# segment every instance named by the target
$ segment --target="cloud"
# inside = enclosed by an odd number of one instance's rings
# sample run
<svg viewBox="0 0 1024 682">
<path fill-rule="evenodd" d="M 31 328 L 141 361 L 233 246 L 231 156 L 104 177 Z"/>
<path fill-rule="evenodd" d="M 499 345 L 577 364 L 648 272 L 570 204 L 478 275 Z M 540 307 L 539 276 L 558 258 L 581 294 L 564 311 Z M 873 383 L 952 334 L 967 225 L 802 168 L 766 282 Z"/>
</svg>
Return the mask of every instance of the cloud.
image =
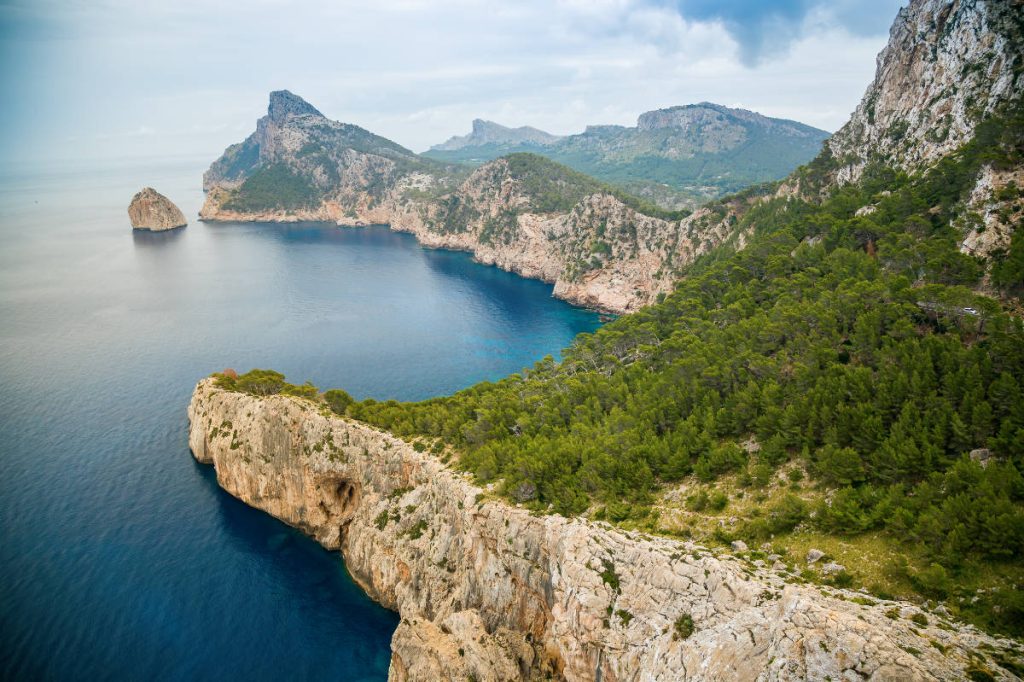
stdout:
<svg viewBox="0 0 1024 682">
<path fill-rule="evenodd" d="M 885 34 L 897 9 L 903 4 L 902 0 L 779 0 L 771 3 L 759 0 L 654 0 L 659 3 L 673 8 L 682 16 L 692 20 L 720 22 L 732 35 L 740 46 L 740 55 L 745 65 L 752 66 L 786 51 L 794 41 L 825 26 L 839 26 L 854 35 L 863 36 Z"/>
<path fill-rule="evenodd" d="M 467 130 L 473 118 L 489 118 L 508 125 L 531 125 L 557 133 L 577 133 L 590 123 L 634 124 L 639 114 L 651 109 L 706 100 L 791 118 L 831 130 L 842 124 L 869 82 L 897 0 L 833 0 L 786 0 L 746 4 L 703 0 L 522 0 L 512 3 L 471 0 L 378 0 L 372 3 L 338 0 L 253 0 L 243 5 L 229 0 L 0 0 L 0 87 L 10 96 L 0 112 L 0 158 L 74 158 L 191 153 L 213 157 L 251 130 L 266 108 L 268 91 L 285 87 L 303 96 L 331 118 L 358 124 L 417 151 Z"/>
</svg>

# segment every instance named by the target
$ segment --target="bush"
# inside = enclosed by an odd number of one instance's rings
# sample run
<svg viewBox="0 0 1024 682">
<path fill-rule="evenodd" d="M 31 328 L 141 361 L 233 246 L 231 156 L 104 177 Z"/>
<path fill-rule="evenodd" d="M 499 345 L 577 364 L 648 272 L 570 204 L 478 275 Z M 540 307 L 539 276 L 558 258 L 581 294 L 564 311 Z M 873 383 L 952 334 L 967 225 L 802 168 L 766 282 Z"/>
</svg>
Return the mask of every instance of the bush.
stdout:
<svg viewBox="0 0 1024 682">
<path fill-rule="evenodd" d="M 768 518 L 769 529 L 772 534 L 777 534 L 791 531 L 807 518 L 807 505 L 801 498 L 792 494 L 787 494 L 769 509 Z"/>
<path fill-rule="evenodd" d="M 722 474 L 740 468 L 746 464 L 746 454 L 744 450 L 734 443 L 726 443 L 715 447 L 700 457 L 694 467 L 694 471 L 701 480 L 710 481 Z"/>
<path fill-rule="evenodd" d="M 708 493 L 703 489 L 701 489 L 688 497 L 686 503 L 687 508 L 691 511 L 698 512 L 704 511 L 708 507 L 710 499 Z"/>
<path fill-rule="evenodd" d="M 254 369 L 236 378 L 235 383 L 236 390 L 260 396 L 272 395 L 280 393 L 286 384 L 284 375 L 276 371 L 263 369 Z"/>
<path fill-rule="evenodd" d="M 677 618 L 674 624 L 673 640 L 684 640 L 690 637 L 695 630 L 694 622 L 692 616 L 688 613 L 684 613 Z"/>
<path fill-rule="evenodd" d="M 314 400 L 319 397 L 319 392 L 316 386 L 308 381 L 302 385 L 285 384 L 280 391 L 283 394 L 296 396 Z"/>
<path fill-rule="evenodd" d="M 327 405 L 334 413 L 344 416 L 348 408 L 354 401 L 352 397 L 345 391 L 340 389 L 332 389 L 325 392 L 323 397 Z"/>
<path fill-rule="evenodd" d="M 845 486 L 865 481 L 865 472 L 863 460 L 856 450 L 850 447 L 841 448 L 828 444 L 820 452 L 818 458 L 818 471 L 821 478 L 828 482 L 836 485 Z"/>
<path fill-rule="evenodd" d="M 945 568 L 938 564 L 932 564 L 927 568 L 919 572 L 910 574 L 911 581 L 918 590 L 924 594 L 939 599 L 946 599 L 954 586 Z"/>
</svg>

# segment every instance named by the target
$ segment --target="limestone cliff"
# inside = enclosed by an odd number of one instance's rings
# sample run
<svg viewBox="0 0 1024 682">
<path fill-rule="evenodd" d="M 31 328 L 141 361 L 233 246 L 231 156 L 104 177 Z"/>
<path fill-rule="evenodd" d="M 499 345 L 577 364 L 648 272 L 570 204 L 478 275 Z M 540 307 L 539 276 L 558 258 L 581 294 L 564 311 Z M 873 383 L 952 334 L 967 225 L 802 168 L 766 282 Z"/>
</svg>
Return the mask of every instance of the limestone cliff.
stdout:
<svg viewBox="0 0 1024 682">
<path fill-rule="evenodd" d="M 911 173 L 922 172 L 955 153 L 974 138 L 982 125 L 994 117 L 1020 117 L 1024 100 L 1024 0 L 913 0 L 896 15 L 888 43 L 878 56 L 875 77 L 849 121 L 827 141 L 824 153 L 809 166 L 785 180 L 781 191 L 813 200 L 829 194 L 838 186 L 859 181 L 869 164 L 876 163 Z M 1018 162 L 996 167 L 990 162 L 980 169 L 962 211 L 952 224 L 961 232 L 960 248 L 962 252 L 987 259 L 1005 252 L 1024 211 L 1020 190 L 1024 169 Z M 874 207 L 864 206 L 865 215 Z M 997 134 L 994 127 L 987 134 Z"/>
<path fill-rule="evenodd" d="M 257 131 L 243 143 L 230 148 L 203 176 L 208 195 L 200 217 L 212 221 L 253 220 L 282 222 L 304 220 L 334 221 L 340 225 L 386 224 L 395 230 L 413 233 L 423 245 L 471 251 L 478 261 L 555 284 L 555 295 L 573 302 L 615 312 L 629 312 L 649 303 L 671 287 L 678 270 L 721 241 L 729 232 L 729 223 L 708 219 L 708 210 L 683 217 L 649 209 L 639 201 L 558 164 L 533 154 L 517 154 L 495 160 L 471 172 L 427 160 L 357 127 L 331 121 L 291 93 L 272 93 L 269 113 L 257 123 Z"/>
<path fill-rule="evenodd" d="M 869 160 L 878 159 L 904 170 L 920 170 L 969 141 L 980 122 L 1010 101 L 1020 97 L 1024 82 L 1024 3 L 1020 0 L 913 0 L 901 10 L 892 26 L 888 44 L 878 56 L 876 75 L 850 120 L 827 142 L 832 154 L 841 166 L 836 178 L 840 183 L 857 180 Z"/>
<path fill-rule="evenodd" d="M 1014 645 L 929 613 L 926 626 L 908 620 L 919 608 L 905 603 L 868 600 L 855 593 L 796 584 L 792 577 L 760 569 L 736 556 L 716 555 L 692 544 L 622 532 L 603 524 L 554 516 L 537 516 L 495 500 L 434 457 L 370 427 L 336 417 L 314 402 L 287 396 L 258 397 L 220 390 L 210 378 L 198 384 L 189 407 L 190 446 L 198 461 L 214 464 L 219 484 L 232 495 L 312 535 L 327 548 L 340 549 L 354 578 L 378 601 L 402 615 L 392 642 L 391 680 L 508 680 L 553 678 L 571 680 L 963 680 L 969 670 L 987 670 L 997 679 L 1013 679 L 991 660 Z"/>
<path fill-rule="evenodd" d="M 187 226 L 187 221 L 178 207 L 166 197 L 150 187 L 146 187 L 134 195 L 128 208 L 128 214 L 133 229 L 142 229 L 158 231 Z"/>
</svg>

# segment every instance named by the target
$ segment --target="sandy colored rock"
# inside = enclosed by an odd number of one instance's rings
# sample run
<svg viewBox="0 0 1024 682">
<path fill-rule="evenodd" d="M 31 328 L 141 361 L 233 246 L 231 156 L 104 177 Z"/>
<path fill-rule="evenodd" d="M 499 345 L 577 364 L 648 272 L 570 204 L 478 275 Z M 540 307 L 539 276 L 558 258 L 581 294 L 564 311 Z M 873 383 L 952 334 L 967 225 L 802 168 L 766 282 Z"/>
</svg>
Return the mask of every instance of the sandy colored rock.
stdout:
<svg viewBox="0 0 1024 682">
<path fill-rule="evenodd" d="M 155 231 L 166 230 L 186 226 L 187 222 L 184 216 L 178 207 L 166 197 L 150 187 L 145 187 L 133 197 L 128 208 L 128 213 L 133 229 L 143 229 Z"/>
<path fill-rule="evenodd" d="M 886 612 L 917 613 L 918 607 L 906 603 L 866 600 L 859 593 L 788 583 L 778 574 L 685 542 L 619 531 L 605 524 L 555 516 L 536 516 L 495 499 L 435 458 L 386 433 L 334 416 L 315 402 L 283 395 L 264 398 L 219 390 L 209 378 L 198 384 L 189 407 L 189 444 L 197 460 L 214 465 L 219 484 L 232 495 L 310 534 L 326 547 L 341 550 L 351 575 L 373 598 L 402 616 L 392 642 L 391 680 L 540 679 L 595 680 L 962 680 L 969 665 L 983 664 L 996 679 L 1013 679 L 991 659 L 1014 645 L 930 613 L 925 627 Z M 676 620 L 690 615 L 696 631 L 684 640 L 673 636 Z M 604 577 L 610 570 L 618 578 L 616 587 Z"/>
<path fill-rule="evenodd" d="M 868 161 L 875 157 L 904 170 L 921 170 L 969 141 L 982 118 L 998 111 L 1001 105 L 1020 95 L 1024 60 L 1019 22 L 1022 5 L 1014 0 L 913 0 L 899 13 L 891 28 L 888 44 L 878 56 L 876 75 L 850 120 L 827 142 L 833 156 L 844 163 L 836 179 L 842 183 L 858 180 Z"/>
</svg>

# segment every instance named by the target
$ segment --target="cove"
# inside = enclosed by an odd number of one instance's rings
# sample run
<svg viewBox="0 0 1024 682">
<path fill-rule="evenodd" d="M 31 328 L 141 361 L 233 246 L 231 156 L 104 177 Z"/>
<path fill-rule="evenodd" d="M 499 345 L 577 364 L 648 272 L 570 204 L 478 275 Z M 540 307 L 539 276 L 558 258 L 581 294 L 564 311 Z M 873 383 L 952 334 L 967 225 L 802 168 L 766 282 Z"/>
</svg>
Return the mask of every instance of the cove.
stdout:
<svg viewBox="0 0 1024 682">
<path fill-rule="evenodd" d="M 194 219 L 203 198 L 199 185 L 204 159 L 152 164 L 9 171 L 0 178 L 0 460 L 0 677 L 7 679 L 385 679 L 396 616 L 370 601 L 347 576 L 341 557 L 218 489 L 211 469 L 196 464 L 188 452 L 185 408 L 196 380 L 221 368 L 273 367 L 295 381 L 344 388 L 358 398 L 420 400 L 515 372 L 599 326 L 597 315 L 551 298 L 551 286 L 472 262 L 468 254 L 422 249 L 412 237 L 380 228 L 340 228 L 330 225 L 201 224 Z M 190 227 L 165 234 L 131 233 L 125 212 L 129 198 L 146 183 L 169 195 L 190 219 Z"/>
</svg>

